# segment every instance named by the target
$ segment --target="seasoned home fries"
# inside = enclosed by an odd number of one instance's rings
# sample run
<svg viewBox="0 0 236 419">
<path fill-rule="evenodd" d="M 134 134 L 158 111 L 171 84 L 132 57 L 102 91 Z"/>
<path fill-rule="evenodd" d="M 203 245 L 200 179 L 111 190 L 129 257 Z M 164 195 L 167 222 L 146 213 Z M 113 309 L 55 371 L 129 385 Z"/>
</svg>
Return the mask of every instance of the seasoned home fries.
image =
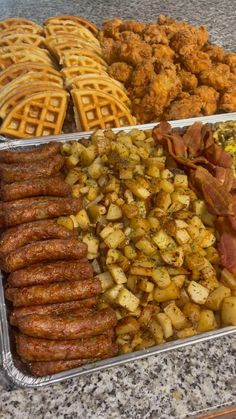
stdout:
<svg viewBox="0 0 236 419">
<path fill-rule="evenodd" d="M 225 324 L 231 325 L 236 324 L 236 278 L 225 266 L 224 270 L 217 247 L 219 235 L 214 226 L 217 216 L 209 212 L 206 204 L 190 187 L 187 174 L 176 164 L 164 147 L 155 137 L 155 132 L 132 129 L 129 133 L 121 132 L 117 134 L 111 131 L 98 131 L 91 136 L 91 141 L 87 140 L 69 142 L 62 144 L 61 151 L 66 159 L 66 182 L 71 185 L 73 198 L 82 198 L 83 208 L 77 214 L 58 218 L 58 223 L 70 229 L 78 228 L 80 238 L 88 247 L 88 258 L 92 263 L 97 278 L 101 281 L 103 292 L 100 302 L 100 308 L 111 306 L 115 309 L 118 321 L 116 329 L 116 340 L 121 354 L 145 348 L 178 338 L 184 338 L 215 329 Z"/>
</svg>

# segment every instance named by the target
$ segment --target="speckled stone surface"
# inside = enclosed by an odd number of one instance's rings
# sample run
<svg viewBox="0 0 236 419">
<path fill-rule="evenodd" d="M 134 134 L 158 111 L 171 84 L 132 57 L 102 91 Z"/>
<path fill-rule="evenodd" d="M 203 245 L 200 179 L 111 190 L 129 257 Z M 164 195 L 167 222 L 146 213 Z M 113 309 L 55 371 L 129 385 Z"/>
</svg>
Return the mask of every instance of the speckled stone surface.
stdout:
<svg viewBox="0 0 236 419">
<path fill-rule="evenodd" d="M 76 418 L 91 419 L 181 419 L 198 415 L 219 406 L 226 406 L 236 403 L 236 335 L 152 357 L 78 379 L 69 380 L 53 386 L 39 389 L 19 389 L 7 387 L 0 375 L 0 419 L 32 419 Z M 132 18 L 148 21 L 153 19 L 160 14 L 166 14 L 178 19 L 184 19 L 194 24 L 203 24 L 207 26 L 211 35 L 211 41 L 217 43 L 230 50 L 236 50 L 236 0 L 186 1 L 169 0 L 161 2 L 150 0 L 135 1 L 121 0 L 94 1 L 62 0 L 0 0 L 0 19 L 16 16 L 32 19 L 41 23 L 46 17 L 58 14 L 77 14 L 86 17 L 99 24 L 106 18 L 119 16 L 128 19 Z"/>
</svg>

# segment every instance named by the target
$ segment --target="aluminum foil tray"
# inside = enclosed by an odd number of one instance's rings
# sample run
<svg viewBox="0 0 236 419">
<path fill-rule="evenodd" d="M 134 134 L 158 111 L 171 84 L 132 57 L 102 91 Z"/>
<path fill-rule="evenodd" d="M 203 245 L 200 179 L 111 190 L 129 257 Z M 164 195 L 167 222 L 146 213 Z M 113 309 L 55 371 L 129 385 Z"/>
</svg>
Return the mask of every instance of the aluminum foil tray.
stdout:
<svg viewBox="0 0 236 419">
<path fill-rule="evenodd" d="M 146 349 L 118 356 L 108 359 L 52 375 L 40 378 L 36 378 L 25 373 L 23 366 L 15 354 L 11 344 L 11 339 L 10 328 L 7 318 L 7 307 L 5 303 L 3 284 L 3 274 L 0 272 L 0 345 L 3 371 L 6 381 L 10 384 L 14 384 L 23 387 L 40 387 L 51 384 L 57 383 L 70 378 L 77 377 L 99 371 L 129 362 L 177 349 L 218 338 L 235 333 L 236 333 L 236 327 L 226 327 L 187 338 L 169 342 Z M 24 140 L 11 140 L 0 136 L 0 150 L 16 148 L 20 150 L 53 141 L 62 142 L 77 140 L 90 137 L 91 132 L 81 132 L 79 133 L 65 134 L 53 136 L 40 137 Z M 173 128 L 181 128 L 188 126 L 197 121 L 215 124 L 227 121 L 236 121 L 236 113 L 231 113 L 227 114 L 217 115 L 212 116 L 186 119 L 187 120 L 170 121 Z M 116 132 L 123 131 L 129 132 L 132 128 L 138 128 L 144 130 L 149 130 L 156 126 L 156 122 L 151 124 L 141 125 L 133 127 L 118 128 L 113 130 Z"/>
</svg>

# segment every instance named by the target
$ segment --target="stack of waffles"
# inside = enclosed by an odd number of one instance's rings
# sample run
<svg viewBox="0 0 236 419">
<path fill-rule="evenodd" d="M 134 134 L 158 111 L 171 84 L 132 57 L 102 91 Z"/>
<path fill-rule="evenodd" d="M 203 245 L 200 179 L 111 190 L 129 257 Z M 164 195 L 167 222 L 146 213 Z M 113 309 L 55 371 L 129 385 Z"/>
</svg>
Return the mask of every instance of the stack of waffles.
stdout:
<svg viewBox="0 0 236 419">
<path fill-rule="evenodd" d="M 131 114 L 130 107 L 130 101 L 126 93 L 124 86 L 109 76 L 107 72 L 107 65 L 102 58 L 100 43 L 97 38 L 98 34 L 98 29 L 90 22 L 80 17 L 72 16 L 59 16 L 46 20 L 44 29 L 46 37 L 45 43 L 48 49 L 62 68 L 61 72 L 66 87 L 72 96 L 77 130 L 85 130 L 104 129 L 136 124 Z"/>
<path fill-rule="evenodd" d="M 0 133 L 8 137 L 19 138 L 28 138 L 34 136 L 50 135 L 57 134 L 61 132 L 67 108 L 69 95 L 63 87 L 63 79 L 61 73 L 58 71 L 56 63 L 46 48 L 46 46 L 43 28 L 37 24 L 25 19 L 12 18 L 0 22 L 0 117 L 2 121 Z"/>
</svg>

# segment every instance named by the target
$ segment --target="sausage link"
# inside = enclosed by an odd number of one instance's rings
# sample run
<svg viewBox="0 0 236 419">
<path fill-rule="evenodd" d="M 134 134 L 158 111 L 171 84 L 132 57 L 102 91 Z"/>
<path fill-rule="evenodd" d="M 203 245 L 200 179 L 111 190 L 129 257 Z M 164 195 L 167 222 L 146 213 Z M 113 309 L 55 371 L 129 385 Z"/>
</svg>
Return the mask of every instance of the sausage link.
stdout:
<svg viewBox="0 0 236 419">
<path fill-rule="evenodd" d="M 10 209 L 4 212 L 4 223 L 5 227 L 9 227 L 21 224 L 39 220 L 56 218 L 62 216 L 69 215 L 77 212 L 81 209 L 82 203 L 81 198 L 62 198 L 46 199 L 41 198 L 41 199 L 30 205 L 26 206 L 18 207 Z"/>
<path fill-rule="evenodd" d="M 87 253 L 87 246 L 84 242 L 80 242 L 75 238 L 70 238 L 68 239 L 59 239 L 40 241 L 29 244 L 21 247 L 11 252 L 7 255 L 1 260 L 1 266 L 4 271 L 9 272 L 15 271 L 34 264 L 43 262 L 59 260 L 74 259 L 79 259 L 85 257 Z"/>
<path fill-rule="evenodd" d="M 15 326 L 19 325 L 18 324 L 18 319 L 24 316 L 37 313 L 38 314 L 42 314 L 44 315 L 49 314 L 53 314 L 58 315 L 64 313 L 72 312 L 77 314 L 86 312 L 86 310 L 93 310 L 97 303 L 96 297 L 92 297 L 86 299 L 75 301 L 71 301 L 63 303 L 52 304 L 42 305 L 28 306 L 24 307 L 16 308 L 11 312 L 10 317 L 10 323 Z"/>
<path fill-rule="evenodd" d="M 16 182 L 9 184 L 3 184 L 1 191 L 1 196 L 3 201 L 11 201 L 23 198 L 38 196 L 56 196 L 60 197 L 69 196 L 71 193 L 71 186 L 64 181 L 60 176 L 55 176 L 50 178 L 38 178 L 24 181 Z"/>
<path fill-rule="evenodd" d="M 59 153 L 60 151 L 61 144 L 56 142 L 50 142 L 48 144 L 33 148 L 34 149 L 24 151 L 14 150 L 4 150 L 0 151 L 0 162 L 12 164 L 15 163 L 29 162 L 29 163 L 47 159 Z"/>
<path fill-rule="evenodd" d="M 3 233 L 0 240 L 0 257 L 1 257 L 20 247 L 35 241 L 50 239 L 54 238 L 63 239 L 69 238 L 75 236 L 75 231 L 69 230 L 65 227 L 57 223 L 56 220 L 42 220 L 17 226 L 10 229 Z"/>
<path fill-rule="evenodd" d="M 2 180 L 6 183 L 11 183 L 19 181 L 23 181 L 41 177 L 49 177 L 56 174 L 60 171 L 64 164 L 65 159 L 62 155 L 58 154 L 39 162 L 35 162 L 27 164 L 2 164 L 0 167 L 0 176 Z"/>
<path fill-rule="evenodd" d="M 29 369 L 32 375 L 36 376 L 41 377 L 58 373 L 67 370 L 79 367 L 83 365 L 90 364 L 100 361 L 100 360 L 110 358 L 117 355 L 117 349 L 116 345 L 112 345 L 106 353 L 99 357 L 92 358 L 78 359 L 71 360 L 65 361 L 43 361 L 33 362 L 29 364 Z"/>
<path fill-rule="evenodd" d="M 61 340 L 63 341 L 33 338 L 19 333 L 16 336 L 16 349 L 20 357 L 27 361 L 49 361 L 70 360 L 79 358 L 84 359 L 105 356 L 108 352 L 116 350 L 116 345 L 114 345 L 112 337 L 108 334 L 101 335 L 94 337 L 76 340 Z"/>
<path fill-rule="evenodd" d="M 29 287 L 19 288 L 5 288 L 5 295 L 8 300 L 12 301 L 14 307 L 18 307 L 35 305 L 60 303 L 70 301 L 81 300 L 95 296 L 102 292 L 100 280 L 93 278 L 95 279 L 89 279 L 78 281 L 74 281 L 58 283 L 43 285 L 37 285 Z"/>
<path fill-rule="evenodd" d="M 108 307 L 91 314 L 79 315 L 68 313 L 64 315 L 57 316 L 53 315 L 46 315 L 34 314 L 22 317 L 18 319 L 18 326 L 20 331 L 25 334 L 34 337 L 63 340 L 64 339 L 76 339 L 85 338 L 98 335 L 103 333 L 109 329 L 116 326 L 117 322 L 116 313 L 112 308 Z"/>
</svg>

